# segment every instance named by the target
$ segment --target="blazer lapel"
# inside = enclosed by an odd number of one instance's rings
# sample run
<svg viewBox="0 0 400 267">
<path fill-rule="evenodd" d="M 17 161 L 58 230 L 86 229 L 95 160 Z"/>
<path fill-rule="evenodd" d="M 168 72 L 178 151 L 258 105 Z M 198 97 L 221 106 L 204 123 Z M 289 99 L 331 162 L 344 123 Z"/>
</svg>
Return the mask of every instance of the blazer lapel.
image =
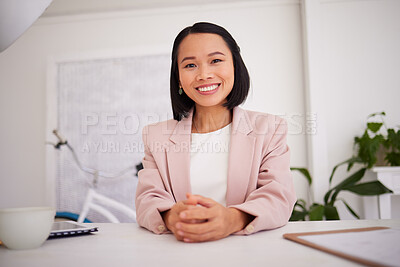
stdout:
<svg viewBox="0 0 400 267">
<path fill-rule="evenodd" d="M 255 137 L 249 135 L 253 130 L 250 120 L 246 112 L 237 106 L 233 111 L 233 118 L 231 131 L 230 150 L 229 154 L 228 173 L 227 189 L 226 202 L 227 206 L 243 203 L 245 199 L 251 172 L 253 160 L 255 141 Z"/>
<path fill-rule="evenodd" d="M 190 156 L 191 134 L 191 130 L 193 110 L 192 110 L 187 118 L 184 118 L 176 124 L 176 126 L 170 138 L 171 143 L 167 149 L 167 159 L 170 177 L 170 181 L 175 199 L 176 202 L 185 200 L 187 192 L 191 193 L 190 174 Z"/>
</svg>

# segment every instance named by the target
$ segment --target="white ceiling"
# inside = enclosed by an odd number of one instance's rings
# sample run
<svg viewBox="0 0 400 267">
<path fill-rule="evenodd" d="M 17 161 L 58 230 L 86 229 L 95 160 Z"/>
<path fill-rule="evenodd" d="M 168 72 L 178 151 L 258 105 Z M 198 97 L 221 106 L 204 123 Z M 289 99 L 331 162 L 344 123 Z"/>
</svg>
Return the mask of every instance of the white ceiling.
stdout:
<svg viewBox="0 0 400 267">
<path fill-rule="evenodd" d="M 240 2 L 245 0 L 54 0 L 42 16 L 46 17 L 64 15 L 70 15 L 88 13 L 93 13 L 113 11 L 132 9 L 145 9 L 169 7 L 199 5 L 213 3 L 217 3 Z"/>
</svg>

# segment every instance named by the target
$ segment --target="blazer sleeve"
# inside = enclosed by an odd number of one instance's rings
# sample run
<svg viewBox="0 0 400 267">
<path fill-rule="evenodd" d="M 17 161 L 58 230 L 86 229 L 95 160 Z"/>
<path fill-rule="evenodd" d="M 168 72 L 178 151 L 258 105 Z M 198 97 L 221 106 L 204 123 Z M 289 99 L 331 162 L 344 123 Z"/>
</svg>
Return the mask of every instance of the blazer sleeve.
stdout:
<svg viewBox="0 0 400 267">
<path fill-rule="evenodd" d="M 157 234 L 167 233 L 168 231 L 160 213 L 169 209 L 176 203 L 172 195 L 166 190 L 156 162 L 152 153 L 157 153 L 157 151 L 152 151 L 148 140 L 152 136 L 148 133 L 149 127 L 145 126 L 142 133 L 144 145 L 144 151 L 145 155 L 142 162 L 144 168 L 138 172 L 138 185 L 137 185 L 135 202 L 137 218 L 136 219 L 139 225 Z"/>
<path fill-rule="evenodd" d="M 272 229 L 280 227 L 287 223 L 291 215 L 296 198 L 293 182 L 290 169 L 290 153 L 289 148 L 286 143 L 287 131 L 288 131 L 286 121 L 282 118 L 271 138 L 266 137 L 263 143 L 262 158 L 259 170 L 256 189 L 248 195 L 244 203 L 230 206 L 238 209 L 255 217 L 244 229 L 235 234 L 251 234 L 261 230 Z"/>
</svg>

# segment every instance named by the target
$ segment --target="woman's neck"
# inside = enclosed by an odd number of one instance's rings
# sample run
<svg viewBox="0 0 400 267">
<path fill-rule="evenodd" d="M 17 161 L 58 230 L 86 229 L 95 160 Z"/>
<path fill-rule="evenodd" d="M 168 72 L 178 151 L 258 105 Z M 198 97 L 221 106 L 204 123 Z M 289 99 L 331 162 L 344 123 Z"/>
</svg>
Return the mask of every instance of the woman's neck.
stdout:
<svg viewBox="0 0 400 267">
<path fill-rule="evenodd" d="M 221 106 L 209 107 L 203 107 L 196 105 L 193 117 L 192 128 L 192 133 L 206 133 L 215 131 L 220 129 L 226 126 L 232 122 L 232 115 L 231 110 L 229 110 L 225 107 Z"/>
</svg>

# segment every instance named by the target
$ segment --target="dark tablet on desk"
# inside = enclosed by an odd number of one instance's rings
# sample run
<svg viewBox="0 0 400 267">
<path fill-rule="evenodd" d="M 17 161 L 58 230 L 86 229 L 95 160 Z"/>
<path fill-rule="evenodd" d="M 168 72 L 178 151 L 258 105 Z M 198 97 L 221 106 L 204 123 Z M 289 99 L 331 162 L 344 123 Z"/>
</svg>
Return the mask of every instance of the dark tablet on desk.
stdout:
<svg viewBox="0 0 400 267">
<path fill-rule="evenodd" d="M 56 237 L 73 236 L 78 235 L 87 234 L 98 231 L 98 227 L 95 226 L 91 227 L 93 226 L 82 225 L 72 221 L 63 221 L 61 222 L 54 222 L 52 228 L 51 232 L 49 236 L 51 238 Z"/>
</svg>

